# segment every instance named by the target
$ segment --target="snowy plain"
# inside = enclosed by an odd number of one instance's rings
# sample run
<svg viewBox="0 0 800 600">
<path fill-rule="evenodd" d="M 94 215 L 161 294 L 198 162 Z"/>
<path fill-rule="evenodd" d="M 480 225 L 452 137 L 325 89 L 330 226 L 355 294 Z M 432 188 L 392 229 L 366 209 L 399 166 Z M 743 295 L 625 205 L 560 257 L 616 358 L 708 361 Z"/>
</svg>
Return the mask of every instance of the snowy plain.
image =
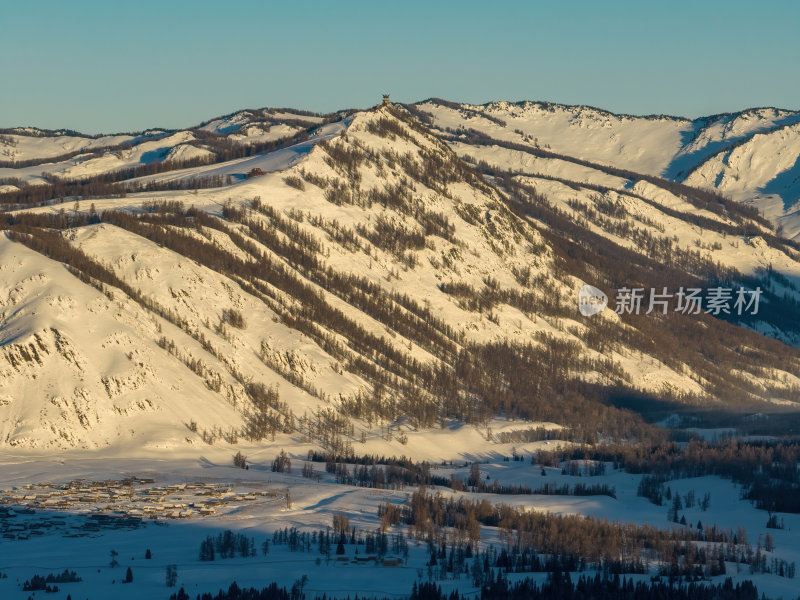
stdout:
<svg viewBox="0 0 800 600">
<path fill-rule="evenodd" d="M 65 537 L 65 529 L 85 522 L 86 516 L 41 510 L 3 520 L 8 523 L 34 522 L 42 518 L 64 521 L 66 525 L 30 539 L 0 540 L 0 572 L 8 576 L 0 581 L 3 598 L 28 598 L 20 584 L 34 575 L 74 570 L 84 581 L 60 584 L 61 594 L 90 599 L 116 598 L 166 597 L 182 586 L 190 595 L 224 589 L 234 580 L 241 586 L 262 587 L 273 581 L 288 587 L 307 575 L 306 593 L 338 597 L 357 594 L 398 597 L 408 594 L 414 581 L 428 581 L 426 541 L 409 539 L 409 551 L 398 566 L 354 562 L 356 547 L 363 558 L 365 548 L 345 544 L 346 564 L 335 555 L 326 558 L 313 546 L 309 552 L 291 552 L 286 545 L 272 543 L 274 531 L 287 527 L 309 532 L 330 528 L 334 514 L 345 513 L 358 531 L 373 531 L 378 527 L 377 510 L 382 502 L 405 503 L 414 488 L 383 490 L 340 485 L 315 462 L 320 481 L 303 479 L 299 472 L 304 461 L 300 446 L 292 454 L 292 473 L 272 473 L 268 465 L 283 441 L 253 450 L 249 470 L 236 469 L 229 460 L 234 448 L 213 448 L 199 457 L 154 455 L 150 458 L 113 458 L 88 454 L 59 458 L 0 454 L 0 487 L 4 494 L 32 482 L 67 483 L 76 479 L 115 480 L 133 476 L 154 480 L 153 485 L 221 484 L 242 495 L 266 492 L 277 495 L 230 503 L 213 516 L 149 520 L 137 529 L 94 532 L 85 537 Z M 536 486 L 544 482 L 594 483 L 601 480 L 615 488 L 617 497 L 597 496 L 582 497 L 530 495 L 504 496 L 432 488 L 428 491 L 559 514 L 579 514 L 615 521 L 645 523 L 662 528 L 681 527 L 667 520 L 667 506 L 656 506 L 635 494 L 640 476 L 614 470 L 610 464 L 604 477 L 563 475 L 559 468 L 542 468 L 531 464 L 530 453 L 544 444 L 516 445 L 514 449 L 525 460 L 509 461 L 511 447 L 486 441 L 479 448 L 472 436 L 468 439 L 471 452 L 450 453 L 452 464 L 433 466 L 433 475 L 467 477 L 471 461 L 480 460 L 480 475 L 504 483 Z M 800 559 L 797 533 L 800 529 L 800 516 L 777 514 L 786 522 L 783 530 L 765 529 L 767 514 L 738 499 L 739 487 L 717 476 L 667 481 L 674 493 L 710 494 L 711 504 L 707 512 L 696 506 L 682 511 L 690 524 L 717 525 L 725 529 L 746 528 L 751 543 L 768 533 L 774 537 L 774 555 L 791 563 Z M 198 552 L 201 540 L 229 529 L 254 539 L 258 556 L 200 562 Z M 754 574 L 729 562 L 727 575 L 737 580 L 750 579 L 770 598 L 797 596 L 797 580 L 772 575 Z M 408 451 L 419 459 L 442 447 L 423 433 L 409 436 Z M 433 578 L 445 589 L 477 594 L 468 575 L 441 581 L 434 572 Z M 497 528 L 482 527 L 480 547 L 500 544 Z M 165 587 L 165 567 L 176 564 L 179 578 L 176 588 Z M 118 552 L 119 567 L 110 567 L 110 550 Z M 135 580 L 127 585 L 121 582 L 129 566 Z M 383 442 L 367 445 L 372 451 L 388 450 Z M 260 546 L 266 538 L 271 543 L 268 555 L 264 555 Z M 397 525 L 386 532 L 391 536 L 405 529 Z M 287 508 L 283 493 L 290 492 L 292 506 Z M 114 514 L 98 505 L 92 512 Z M 152 550 L 152 559 L 145 560 L 146 549 Z"/>
</svg>

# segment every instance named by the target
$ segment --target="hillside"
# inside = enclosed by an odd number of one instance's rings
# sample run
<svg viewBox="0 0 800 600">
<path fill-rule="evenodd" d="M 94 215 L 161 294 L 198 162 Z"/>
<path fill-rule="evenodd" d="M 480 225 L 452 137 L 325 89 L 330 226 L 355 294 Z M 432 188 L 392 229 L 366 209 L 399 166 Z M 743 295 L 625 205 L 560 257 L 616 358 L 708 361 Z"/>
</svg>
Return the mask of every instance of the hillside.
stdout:
<svg viewBox="0 0 800 600">
<path fill-rule="evenodd" d="M 579 159 L 720 192 L 726 197 L 754 206 L 788 237 L 795 238 L 800 230 L 800 219 L 797 215 L 800 191 L 798 187 L 800 146 L 796 139 L 800 112 L 770 108 L 760 108 L 694 119 L 657 115 L 645 117 L 615 114 L 591 107 L 562 105 L 537 102 L 496 102 L 483 105 L 459 104 L 431 98 L 414 106 L 430 117 L 437 128 L 452 134 L 469 130 L 499 141 L 547 151 Z"/>
<path fill-rule="evenodd" d="M 318 116 L 303 112 L 277 109 L 243 110 L 202 124 L 188 130 L 174 131 L 155 129 L 137 133 L 106 136 L 86 136 L 70 131 L 50 131 L 26 128 L 0 130 L 0 192 L 5 193 L 4 203 L 56 198 L 47 192 L 47 187 L 92 182 L 96 194 L 98 185 L 105 186 L 104 191 L 111 192 L 115 183 L 126 181 L 124 189 L 153 188 L 155 182 L 170 181 L 173 187 L 188 189 L 218 184 L 223 178 L 242 179 L 254 168 L 274 170 L 288 166 L 292 157 L 268 164 L 232 160 L 253 158 L 266 151 L 294 145 L 307 139 L 310 134 L 325 134 L 325 124 L 341 120 L 339 115 Z M 206 167 L 224 161 L 229 162 L 227 169 L 221 170 Z M 151 176 L 181 170 L 184 177 L 167 176 L 155 177 Z M 185 185 L 180 186 L 177 180 L 182 180 Z"/>
<path fill-rule="evenodd" d="M 630 438 L 654 434 L 637 413 L 613 405 L 648 409 L 662 403 L 747 410 L 793 406 L 800 388 L 800 353 L 760 332 L 796 345 L 799 325 L 784 316 L 796 306 L 800 253 L 751 212 L 688 188 L 662 187 L 658 181 L 515 148 L 461 141 L 427 128 L 402 108 L 386 108 L 318 120 L 304 139 L 253 157 L 280 170 L 232 178 L 209 188 L 161 190 L 102 194 L 23 208 L 32 188 L 59 194 L 73 184 L 62 181 L 5 194 L 13 211 L 3 214 L 0 351 L 3 444 L 29 448 L 96 447 L 133 441 L 153 447 L 282 439 L 342 452 L 377 435 L 387 436 L 399 451 L 413 432 L 460 422 L 482 428 L 497 414 L 534 422 L 553 421 L 584 437 Z M 610 309 L 592 318 L 578 313 L 575 293 L 586 282 L 612 293 L 623 285 L 708 285 L 722 281 L 764 286 L 766 311 L 740 325 L 707 315 L 619 316 Z M 216 131 L 240 131 L 248 120 L 237 115 L 205 125 Z M 237 170 L 235 159 L 196 168 Z"/>
</svg>

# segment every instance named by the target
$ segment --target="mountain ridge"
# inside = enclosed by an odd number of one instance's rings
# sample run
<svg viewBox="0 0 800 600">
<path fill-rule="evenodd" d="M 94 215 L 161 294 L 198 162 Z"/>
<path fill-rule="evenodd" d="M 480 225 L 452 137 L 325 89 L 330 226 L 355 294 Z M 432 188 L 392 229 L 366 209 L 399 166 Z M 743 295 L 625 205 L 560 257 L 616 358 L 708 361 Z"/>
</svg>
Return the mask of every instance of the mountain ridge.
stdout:
<svg viewBox="0 0 800 600">
<path fill-rule="evenodd" d="M 620 317 L 611 310 L 593 320 L 579 315 L 574 294 L 584 282 L 606 287 L 617 277 L 654 282 L 670 271 L 674 280 L 705 281 L 691 270 L 710 268 L 702 254 L 682 249 L 688 237 L 670 251 L 679 259 L 668 272 L 624 241 L 633 214 L 645 239 L 656 240 L 662 233 L 633 196 L 614 199 L 618 231 L 580 206 L 588 201 L 608 211 L 604 198 L 581 192 L 574 209 L 539 182 L 506 173 L 491 177 L 459 158 L 458 148 L 440 138 L 401 107 L 381 107 L 309 134 L 308 151 L 293 164 L 205 189 L 140 192 L 89 198 L 0 213 L 8 253 L 28 245 L 26 260 L 52 281 L 58 265 L 67 265 L 65 291 L 34 301 L 58 305 L 60 296 L 80 298 L 93 287 L 87 306 L 101 305 L 106 339 L 132 339 L 114 367 L 84 375 L 99 359 L 96 339 L 57 323 L 57 312 L 30 304 L 38 288 L 24 282 L 33 277 L 4 270 L 1 289 L 4 416 L 9 424 L 4 443 L 27 447 L 101 447 L 117 439 L 141 439 L 155 445 L 256 442 L 275 437 L 290 445 L 312 440 L 329 451 L 345 452 L 380 427 L 396 430 L 397 440 L 455 420 L 478 426 L 500 413 L 532 422 L 548 421 L 579 429 L 583 438 L 655 435 L 636 413 L 614 408 L 615 399 L 640 396 L 645 404 L 660 401 L 744 409 L 792 406 L 800 384 L 800 354 L 793 349 L 718 319 Z M 91 380 L 90 405 L 108 412 L 109 430 L 100 435 L 77 417 L 83 378 Z M 738 250 L 752 267 L 760 252 L 798 268 L 790 247 L 766 236 L 763 249 L 748 244 Z M 160 432 L 143 423 L 130 430 L 127 413 L 139 400 L 166 417 Z M 130 307 L 135 331 L 114 331 L 115 301 Z M 672 201 L 667 190 L 639 188 L 651 211 Z M 767 236 L 767 228 L 743 213 L 714 215 L 722 224 L 735 218 Z M 181 390 L 192 380 L 203 408 L 194 414 Z M 62 391 L 47 392 L 34 380 L 51 371 Z M 700 327 L 711 346 L 699 338 L 682 345 L 672 329 L 695 336 Z M 703 244 L 722 243 L 723 234 L 712 229 L 699 234 Z M 13 333 L 27 315 L 27 338 Z M 612 257 L 626 256 L 627 270 L 619 271 Z M 53 328 L 69 342 L 60 353 Z M 672 211 L 675 227 L 685 227 L 681 212 Z M 44 313 L 45 322 L 37 326 L 34 313 Z M 777 331 L 793 336 L 790 323 Z M 75 356 L 85 371 L 71 367 Z"/>
<path fill-rule="evenodd" d="M 800 174 L 792 160 L 800 156 L 800 145 L 793 140 L 782 139 L 782 134 L 800 123 L 800 112 L 769 108 L 749 109 L 691 120 L 669 119 L 618 115 L 599 109 L 525 102 L 515 104 L 500 102 L 483 105 L 465 105 L 429 100 L 415 105 L 417 109 L 435 113 L 438 127 L 454 131 L 460 128 L 472 129 L 501 140 L 536 147 L 545 147 L 558 153 L 661 177 L 720 192 L 756 207 L 792 238 L 800 231 L 797 210 L 800 193 L 796 184 Z M 714 164 L 715 159 L 764 138 L 775 140 L 768 150 L 754 150 L 762 159 L 760 174 L 747 173 L 752 159 L 742 158 L 734 165 Z M 724 172 L 735 167 L 735 183 Z M 777 156 L 788 157 L 783 162 L 773 162 Z"/>
</svg>

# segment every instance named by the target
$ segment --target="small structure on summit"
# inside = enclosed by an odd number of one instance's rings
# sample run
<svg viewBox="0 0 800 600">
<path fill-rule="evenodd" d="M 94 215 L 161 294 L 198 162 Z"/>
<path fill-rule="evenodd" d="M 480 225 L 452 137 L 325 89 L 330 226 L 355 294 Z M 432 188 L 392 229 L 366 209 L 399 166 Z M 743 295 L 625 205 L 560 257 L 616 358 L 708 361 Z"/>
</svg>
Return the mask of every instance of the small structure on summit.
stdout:
<svg viewBox="0 0 800 600">
<path fill-rule="evenodd" d="M 389 94 L 383 94 L 383 99 L 382 104 L 385 106 L 391 106 L 391 104 L 389 98 Z"/>
</svg>

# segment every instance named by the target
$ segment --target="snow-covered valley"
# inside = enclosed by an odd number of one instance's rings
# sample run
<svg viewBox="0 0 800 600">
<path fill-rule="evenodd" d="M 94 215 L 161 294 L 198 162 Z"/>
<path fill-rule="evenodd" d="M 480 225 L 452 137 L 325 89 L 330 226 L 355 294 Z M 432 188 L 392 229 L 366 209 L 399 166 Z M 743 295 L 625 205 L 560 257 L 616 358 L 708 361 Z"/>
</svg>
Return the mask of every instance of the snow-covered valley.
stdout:
<svg viewBox="0 0 800 600">
<path fill-rule="evenodd" d="M 474 558 L 431 566 L 427 539 L 414 537 L 404 525 L 388 527 L 386 548 L 365 546 L 365 537 L 380 534 L 379 508 L 387 503 L 400 507 L 409 504 L 415 486 L 381 489 L 338 483 L 322 464 L 307 462 L 293 455 L 291 473 L 274 473 L 269 468 L 276 446 L 257 448 L 246 472 L 234 467 L 221 449 L 208 449 L 199 459 L 180 455 L 166 460 L 155 454 L 145 459 L 111 458 L 99 462 L 92 454 L 60 460 L 3 455 L 1 468 L 0 521 L 4 536 L 0 546 L 0 588 L 4 598 L 27 598 L 23 584 L 34 576 L 74 571 L 80 581 L 57 584 L 61 595 L 95 598 L 167 597 L 182 587 L 190 596 L 225 589 L 234 581 L 241 587 L 261 588 L 274 581 L 288 589 L 302 581 L 307 594 L 343 597 L 354 594 L 387 597 L 407 597 L 415 583 L 434 582 L 448 592 L 455 589 L 469 596 L 477 594 Z M 797 515 L 777 515 L 783 529 L 766 528 L 767 514 L 738 499 L 739 486 L 715 476 L 667 481 L 671 493 L 693 503 L 680 511 L 686 525 L 671 522 L 669 503 L 659 507 L 636 493 L 642 476 L 615 470 L 609 463 L 601 476 L 562 474 L 562 469 L 531 464 L 531 453 L 547 445 L 517 445 L 518 459 L 513 461 L 506 445 L 484 443 L 467 454 L 479 463 L 480 477 L 503 484 L 538 486 L 604 483 L 612 487 L 616 497 L 525 494 L 511 496 L 428 487 L 427 491 L 449 498 L 485 501 L 553 515 L 582 515 L 616 523 L 635 523 L 665 530 L 696 530 L 698 526 L 746 534 L 748 543 L 758 547 L 769 565 L 782 559 L 790 569 L 800 556 L 795 532 L 800 525 Z M 773 573 L 753 573 L 749 565 L 726 560 L 725 573 L 707 578 L 706 583 L 751 580 L 769 597 L 793 597 L 797 579 Z M 211 561 L 198 554 L 204 539 L 227 531 L 252 539 L 253 548 Z M 469 552 L 477 555 L 504 547 L 502 528 L 483 525 Z M 472 463 L 452 454 L 454 464 L 432 464 L 432 475 L 467 480 Z M 337 550 L 336 516 L 344 514 L 355 533 L 354 544 L 349 531 L 341 550 Z M 38 507 L 68 495 L 85 497 L 67 509 Z M 94 485 L 98 497 L 116 489 L 117 499 L 88 498 L 79 486 Z M 509 572 L 511 582 L 528 577 L 544 582 L 545 572 Z M 280 535 L 285 527 L 309 538 L 294 546 Z M 303 465 L 313 465 L 317 477 L 309 479 L 300 475 Z M 168 585 L 166 572 L 173 564 L 177 571 L 174 587 Z M 631 574 L 633 581 L 648 581 L 651 575 Z M 199 514 L 205 504 L 214 505 L 213 513 Z M 452 537 L 447 549 L 465 547 Z M 332 543 L 317 537 L 320 531 L 331 535 Z M 126 570 L 131 569 L 132 581 L 124 584 Z M 597 570 L 589 565 L 585 572 L 591 575 Z M 698 544 L 707 550 L 717 544 Z"/>
</svg>

